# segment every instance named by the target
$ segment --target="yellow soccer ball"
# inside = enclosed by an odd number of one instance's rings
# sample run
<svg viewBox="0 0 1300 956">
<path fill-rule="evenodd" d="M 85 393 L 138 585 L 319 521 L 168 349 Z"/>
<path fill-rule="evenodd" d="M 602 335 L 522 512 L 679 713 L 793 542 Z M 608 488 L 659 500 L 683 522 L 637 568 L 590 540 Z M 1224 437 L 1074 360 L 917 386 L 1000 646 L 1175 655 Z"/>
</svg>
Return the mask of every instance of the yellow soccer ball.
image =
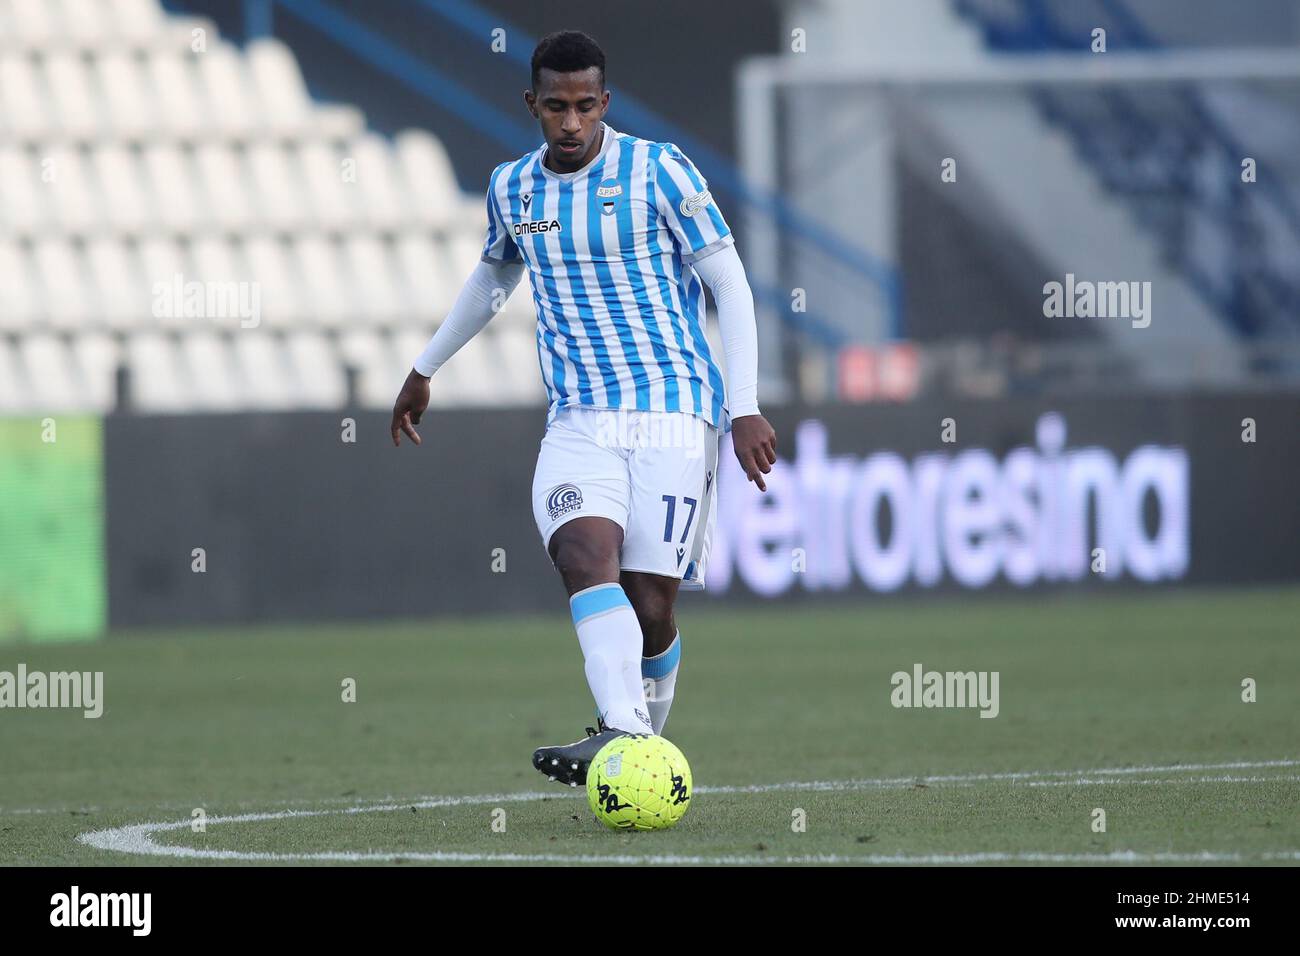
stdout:
<svg viewBox="0 0 1300 956">
<path fill-rule="evenodd" d="M 601 749 L 589 767 L 587 777 L 587 791 L 589 806 L 597 818 L 612 829 L 656 830 L 670 828 L 680 821 L 689 807 L 693 788 L 689 765 L 680 750 L 664 737 L 647 734 L 629 734 L 614 739 Z"/>
</svg>

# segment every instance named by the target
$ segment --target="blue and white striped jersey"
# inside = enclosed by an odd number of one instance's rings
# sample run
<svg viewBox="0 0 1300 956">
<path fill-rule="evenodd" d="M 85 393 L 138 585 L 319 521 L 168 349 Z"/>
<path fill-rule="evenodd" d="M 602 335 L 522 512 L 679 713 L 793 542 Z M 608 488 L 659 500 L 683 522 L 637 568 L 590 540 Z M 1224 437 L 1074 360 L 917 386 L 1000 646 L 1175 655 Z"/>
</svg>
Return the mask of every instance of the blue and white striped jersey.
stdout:
<svg viewBox="0 0 1300 956">
<path fill-rule="evenodd" d="M 482 258 L 492 262 L 522 261 L 528 266 L 536 309 L 539 362 L 550 402 L 548 422 L 566 405 L 689 412 L 722 429 L 729 428 L 723 379 L 705 336 L 704 286 L 690 264 L 735 241 L 698 170 L 676 146 L 621 134 L 604 124 L 600 153 L 581 170 L 561 175 L 543 166 L 546 146 L 494 169 L 487 193 L 488 230 Z"/>
</svg>

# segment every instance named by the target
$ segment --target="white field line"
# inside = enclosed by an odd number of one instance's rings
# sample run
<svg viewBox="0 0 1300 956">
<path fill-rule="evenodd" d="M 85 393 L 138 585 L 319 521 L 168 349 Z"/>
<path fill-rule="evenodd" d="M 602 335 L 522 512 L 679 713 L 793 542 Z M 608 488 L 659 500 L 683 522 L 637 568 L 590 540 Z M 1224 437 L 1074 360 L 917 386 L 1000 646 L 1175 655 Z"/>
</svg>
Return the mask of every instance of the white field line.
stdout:
<svg viewBox="0 0 1300 956">
<path fill-rule="evenodd" d="M 1300 759 L 1278 759 L 1265 761 L 1156 765 L 1121 768 L 980 773 L 945 775 L 918 775 L 887 778 L 867 778 L 836 781 L 781 782 L 768 784 L 704 786 L 695 788 L 698 793 L 744 794 L 777 791 L 827 791 L 945 785 L 966 786 L 977 783 L 1005 781 L 1009 782 L 1030 781 L 1030 786 L 1083 785 L 1093 778 L 1145 773 L 1183 773 L 1192 771 L 1300 767 Z M 236 802 L 235 806 L 283 807 L 346 803 L 349 807 L 394 803 L 409 807 L 409 801 L 426 801 L 443 799 L 436 795 L 419 795 L 404 799 L 390 794 L 376 797 L 341 796 Z M 164 803 L 158 804 L 111 807 L 56 807 L 0 808 L 0 815 L 81 814 L 139 809 L 188 811 L 194 807 L 189 804 Z M 1218 778 L 1224 782 L 1263 782 L 1267 780 L 1290 780 L 1294 777 L 1273 776 L 1255 780 Z M 1059 783 L 1031 781 L 1046 777 L 1076 778 Z M 565 794 L 557 788 L 545 795 L 558 798 Z M 1099 782 L 1119 784 L 1129 782 L 1121 779 Z M 1193 782 L 1217 782 L 1207 779 Z"/>
<path fill-rule="evenodd" d="M 1185 853 L 1122 851 L 1100 854 L 1078 854 L 1043 852 L 990 852 L 963 854 L 895 854 L 779 856 L 477 853 L 450 851 L 411 851 L 287 853 L 205 849 L 154 842 L 154 835 L 190 828 L 191 819 L 145 823 L 81 833 L 76 840 L 87 846 L 119 853 L 214 861 L 277 862 L 389 862 L 398 860 L 424 862 L 672 864 L 747 865 L 772 864 L 956 865 L 1000 862 L 1110 864 L 1300 861 L 1300 850 L 1247 854 L 1207 851 Z M 1275 776 L 1130 779 L 1125 775 L 1137 773 L 1177 773 L 1196 770 L 1300 766 L 1297 760 L 1113 768 L 1089 771 L 1048 771 L 788 783 L 746 786 L 698 787 L 696 793 L 750 793 L 784 791 L 833 791 L 909 787 L 921 782 L 968 787 L 978 781 L 1028 781 L 1030 785 L 1069 786 L 1104 784 L 1175 784 L 1193 782 L 1250 783 L 1300 779 L 1296 776 Z M 424 797 L 414 801 L 392 801 L 328 809 L 267 811 L 207 817 L 208 825 L 461 806 L 475 806 L 554 799 L 565 792 L 556 790 L 467 796 Z M 1032 778 L 1060 776 L 1075 779 L 1043 781 Z"/>
</svg>

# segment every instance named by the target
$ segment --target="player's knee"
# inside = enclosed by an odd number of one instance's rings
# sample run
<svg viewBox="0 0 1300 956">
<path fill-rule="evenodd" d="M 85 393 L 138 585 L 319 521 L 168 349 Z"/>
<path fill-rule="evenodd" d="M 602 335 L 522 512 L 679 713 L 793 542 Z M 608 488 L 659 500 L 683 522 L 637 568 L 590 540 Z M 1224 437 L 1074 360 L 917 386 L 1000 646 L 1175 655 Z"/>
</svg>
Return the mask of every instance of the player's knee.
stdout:
<svg viewBox="0 0 1300 956">
<path fill-rule="evenodd" d="M 618 550 L 609 548 L 605 543 L 588 537 L 574 535 L 565 537 L 555 542 L 553 558 L 556 567 L 571 592 L 599 584 L 618 580 Z"/>
</svg>

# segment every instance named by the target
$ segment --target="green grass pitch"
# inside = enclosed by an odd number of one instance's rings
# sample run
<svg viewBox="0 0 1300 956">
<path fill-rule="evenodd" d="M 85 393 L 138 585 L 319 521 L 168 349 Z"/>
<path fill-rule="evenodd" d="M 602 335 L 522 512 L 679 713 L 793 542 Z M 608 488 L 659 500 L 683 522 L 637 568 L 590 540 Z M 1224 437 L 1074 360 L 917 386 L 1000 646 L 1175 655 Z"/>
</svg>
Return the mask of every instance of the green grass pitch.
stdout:
<svg viewBox="0 0 1300 956">
<path fill-rule="evenodd" d="M 95 865 L 269 861 L 555 863 L 656 858 L 665 862 L 839 862 L 1292 863 L 1300 857 L 1300 589 L 1253 589 L 1088 596 L 894 600 L 827 607 L 760 607 L 736 612 L 691 596 L 678 606 L 684 645 L 677 700 L 666 731 L 691 760 L 697 793 L 682 825 L 662 833 L 611 833 L 590 817 L 583 793 L 548 784 L 529 764 L 535 745 L 578 738 L 593 715 L 576 640 L 564 615 L 128 634 L 82 645 L 0 645 L 0 669 L 104 671 L 105 710 L 98 720 L 65 710 L 0 710 L 0 863 Z M 983 720 L 974 709 L 894 709 L 889 676 L 920 662 L 926 669 L 999 671 L 1000 714 Z M 1242 679 L 1258 681 L 1257 702 L 1242 701 Z M 341 700 L 344 678 L 356 679 L 356 702 Z M 205 833 L 188 825 L 197 807 L 208 816 Z M 1097 808 L 1105 810 L 1105 833 L 1092 827 Z"/>
</svg>

